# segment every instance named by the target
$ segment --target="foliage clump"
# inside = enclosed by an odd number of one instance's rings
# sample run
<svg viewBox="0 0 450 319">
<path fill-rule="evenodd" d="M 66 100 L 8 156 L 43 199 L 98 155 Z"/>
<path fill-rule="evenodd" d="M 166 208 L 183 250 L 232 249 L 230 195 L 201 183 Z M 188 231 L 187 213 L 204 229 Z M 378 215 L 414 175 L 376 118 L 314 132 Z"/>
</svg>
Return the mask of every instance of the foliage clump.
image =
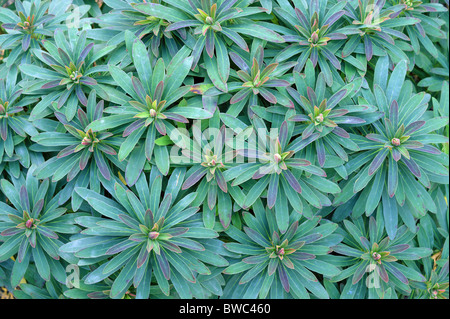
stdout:
<svg viewBox="0 0 450 319">
<path fill-rule="evenodd" d="M 0 3 L 0 286 L 13 293 L 15 298 L 136 299 L 179 298 L 390 299 L 405 298 L 448 299 L 449 273 L 449 127 L 448 0 L 150 0 L 60 0 L 15 0 Z"/>
</svg>

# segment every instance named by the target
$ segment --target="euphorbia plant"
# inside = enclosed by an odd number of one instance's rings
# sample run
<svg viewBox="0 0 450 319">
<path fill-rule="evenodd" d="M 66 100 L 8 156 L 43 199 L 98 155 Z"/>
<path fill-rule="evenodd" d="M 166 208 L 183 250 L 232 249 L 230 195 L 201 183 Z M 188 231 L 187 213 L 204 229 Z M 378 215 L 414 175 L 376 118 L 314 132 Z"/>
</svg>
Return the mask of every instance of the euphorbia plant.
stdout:
<svg viewBox="0 0 450 319">
<path fill-rule="evenodd" d="M 294 78 L 297 90 L 290 87 L 286 90 L 299 105 L 303 114 L 299 113 L 289 118 L 289 120 L 300 123 L 295 129 L 294 134 L 301 131 L 301 140 L 305 140 L 315 133 L 319 134 L 319 138 L 314 141 L 315 151 L 317 156 L 317 160 L 320 166 L 324 166 L 327 156 L 332 155 L 340 157 L 344 161 L 348 161 L 348 153 L 343 149 L 348 149 L 351 151 L 359 151 L 358 145 L 352 141 L 348 132 L 350 127 L 361 126 L 368 122 L 374 121 L 382 115 L 381 113 L 376 114 L 374 119 L 373 114 L 376 108 L 368 104 L 357 104 L 351 99 L 356 91 L 358 91 L 362 83 L 362 79 L 358 79 L 353 82 L 346 85 L 335 92 L 326 89 L 325 80 L 322 72 L 315 78 L 312 64 L 308 61 L 306 68 L 307 76 L 294 72 Z"/>
<path fill-rule="evenodd" d="M 98 75 L 108 70 L 106 65 L 97 64 L 103 56 L 112 50 L 114 46 L 108 47 L 94 53 L 93 54 L 94 42 L 88 42 L 85 30 L 77 37 L 72 36 L 66 37 L 64 31 L 60 29 L 55 31 L 56 44 L 47 40 L 42 43 L 46 51 L 39 49 L 33 51 L 37 58 L 44 63 L 43 67 L 32 64 L 24 64 L 20 65 L 20 70 L 25 74 L 33 79 L 38 79 L 30 92 L 26 93 L 37 94 L 51 90 L 47 98 L 42 100 L 38 107 L 34 108 L 31 114 L 34 118 L 40 118 L 44 116 L 46 109 L 53 101 L 57 100 L 57 108 L 62 109 L 68 120 L 72 120 L 77 111 L 78 103 L 84 106 L 87 106 L 87 96 L 94 88 L 100 97 L 106 100 L 110 100 L 110 93 L 114 92 L 115 102 L 122 101 L 123 97 L 117 92 L 106 84 L 110 78 L 109 76 L 103 77 Z M 76 29 L 71 29 L 66 33 L 74 33 Z"/>
<path fill-rule="evenodd" d="M 287 230 L 289 220 L 287 208 L 288 201 L 298 213 L 303 213 L 303 198 L 314 206 L 320 208 L 331 203 L 327 201 L 323 201 L 315 194 L 318 189 L 325 190 L 319 185 L 321 178 L 326 176 L 326 172 L 320 168 L 311 164 L 308 160 L 299 157 L 295 154 L 318 137 L 317 133 L 297 145 L 290 143 L 291 133 L 285 120 L 279 129 L 279 134 L 270 136 L 267 144 L 252 145 L 250 142 L 247 149 L 241 149 L 237 152 L 249 159 L 250 165 L 237 176 L 233 178 L 233 186 L 239 185 L 251 179 L 255 181 L 248 185 L 248 192 L 242 208 L 249 208 L 267 189 L 267 204 L 269 208 L 275 207 L 276 219 L 279 227 L 282 232 Z M 255 128 L 259 128 L 258 135 L 262 138 L 268 137 L 269 133 L 265 131 L 260 119 L 254 118 Z M 336 184 L 327 182 L 325 188 L 332 192 L 340 192 Z M 303 173 L 315 175 L 305 179 Z"/>
<path fill-rule="evenodd" d="M 0 40 L 1 48 L 11 50 L 6 63 L 8 67 L 16 64 L 29 63 L 36 60 L 32 52 L 33 49 L 39 49 L 42 40 L 50 38 L 54 36 L 54 31 L 59 28 L 63 29 L 67 26 L 62 23 L 68 19 L 71 13 L 67 11 L 71 4 L 72 0 L 64 0 L 56 2 L 32 0 L 26 1 L 16 0 L 14 3 L 16 10 L 11 10 L 4 7 L 0 7 L 0 21 L 2 28 L 6 29 L 6 34 L 0 35 Z M 85 6 L 79 6 L 79 13 L 81 17 L 87 11 Z"/>
<path fill-rule="evenodd" d="M 317 217 L 301 222 L 297 220 L 291 223 L 287 231 L 280 233 L 276 226 L 273 213 L 270 209 L 265 208 L 259 199 L 253 207 L 254 215 L 244 211 L 243 216 L 246 225 L 243 232 L 232 226 L 226 231 L 227 235 L 237 241 L 224 244 L 227 250 L 243 255 L 240 260 L 226 268 L 223 273 L 237 278 L 231 281 L 227 298 L 241 298 L 245 296 L 252 298 L 280 297 L 288 295 L 295 298 L 307 298 L 310 290 L 317 298 L 329 298 L 328 294 L 318 281 L 315 272 L 327 277 L 331 277 L 340 273 L 337 267 L 327 262 L 320 260 L 320 256 L 331 252 L 326 246 L 331 244 L 338 243 L 342 240 L 341 236 L 332 234 L 338 226 L 330 222 L 317 226 L 321 218 Z"/>
<path fill-rule="evenodd" d="M 342 191 L 334 200 L 335 204 L 345 202 L 354 194 L 362 191 L 361 195 L 365 202 L 365 207 L 362 211 L 369 215 L 374 211 L 380 199 L 387 202 L 392 202 L 393 208 L 387 211 L 396 219 L 397 215 L 396 202 L 401 206 L 407 205 L 411 214 L 417 218 L 424 215 L 429 211 L 436 211 L 436 205 L 425 189 L 431 187 L 431 179 L 438 183 L 447 183 L 448 169 L 443 166 L 448 157 L 432 144 L 448 141 L 446 137 L 431 132 L 438 127 L 442 127 L 448 123 L 448 118 L 443 117 L 425 120 L 424 116 L 430 96 L 424 92 L 412 94 L 402 88 L 408 87 L 405 77 L 406 71 L 406 62 L 399 62 L 390 76 L 387 84 L 375 80 L 373 92 L 368 90 L 365 96 L 373 103 L 377 103 L 380 110 L 384 112 L 384 119 L 372 123 L 372 128 L 364 139 L 356 138 L 355 141 L 364 153 L 353 157 L 346 165 L 348 175 L 358 169 L 358 173 L 351 178 Z M 375 76 L 377 80 L 383 77 L 388 77 L 387 64 L 387 59 L 380 59 L 377 64 Z M 395 234 L 395 228 L 387 227 L 388 233 L 392 238 Z M 390 200 L 395 197 L 395 202 Z"/>
<path fill-rule="evenodd" d="M 66 276 L 63 259 L 69 263 L 76 262 L 76 258 L 68 254 L 60 253 L 58 249 L 62 245 L 67 242 L 66 234 L 76 234 L 81 230 L 74 222 L 75 217 L 83 215 L 82 213 L 65 214 L 68 209 L 58 204 L 61 194 L 50 183 L 48 179 L 40 181 L 33 176 L 35 166 L 31 166 L 26 175 L 15 181 L 15 185 L 5 179 L 1 179 L 0 188 L 9 200 L 10 205 L 0 201 L 0 240 L 4 242 L 0 246 L 0 261 L 4 261 L 12 256 L 16 256 L 11 278 L 11 285 L 16 288 L 32 262 L 36 266 L 38 275 L 46 281 L 53 277 L 63 285 L 66 281 Z M 18 181 L 25 182 L 22 186 Z"/>
<path fill-rule="evenodd" d="M 107 5 L 113 9 L 107 13 L 98 17 L 104 27 L 113 32 L 114 36 L 108 41 L 118 45 L 122 43 L 126 43 L 127 33 L 131 33 L 138 37 L 148 46 L 155 57 L 159 57 L 167 52 L 172 56 L 176 54 L 182 45 L 181 39 L 187 40 L 187 33 L 185 29 L 180 29 L 172 32 L 165 30 L 170 23 L 165 19 L 161 19 L 157 17 L 140 11 L 132 6 L 148 2 L 144 0 L 132 1 L 134 0 L 117 0 L 111 2 L 107 0 Z M 99 32 L 100 37 L 103 29 L 94 29 L 92 34 Z M 160 0 L 153 0 L 152 3 L 160 3 Z"/>
<path fill-rule="evenodd" d="M 369 298 L 373 298 L 378 295 L 380 299 L 389 287 L 407 294 L 412 291 L 409 285 L 409 280 L 424 282 L 426 278 L 414 269 L 403 264 L 401 260 L 417 260 L 428 256 L 432 253 L 430 248 L 414 247 L 412 240 L 415 236 L 414 232 L 409 231 L 405 225 L 400 227 L 395 239 L 390 239 L 386 234 L 382 223 L 376 221 L 374 217 L 370 217 L 368 225 L 363 224 L 361 218 L 353 222 L 344 219 L 344 223 L 346 230 L 346 234 L 342 243 L 332 247 L 333 251 L 339 254 L 351 257 L 351 266 L 346 268 L 338 275 L 331 279 L 334 281 L 339 281 L 343 279 L 351 277 L 351 281 L 347 280 L 347 285 L 356 285 L 363 286 L 361 280 L 365 275 L 369 276 L 372 272 L 380 279 L 376 286 L 367 286 Z M 377 214 L 378 220 L 381 214 Z"/>
<path fill-rule="evenodd" d="M 47 178 L 52 176 L 52 181 L 56 182 L 65 177 L 72 187 L 77 183 L 87 186 L 89 184 L 99 186 L 97 174 L 101 174 L 105 179 L 110 180 L 112 175 L 110 162 L 115 163 L 116 150 L 122 141 L 122 138 L 114 137 L 112 132 L 100 131 L 100 132 L 87 128 L 90 123 L 101 118 L 103 114 L 104 103 L 102 100 L 96 103 L 96 94 L 93 90 L 89 96 L 87 104 L 87 114 L 82 109 L 78 109 L 77 116 L 74 120 L 68 121 L 64 114 L 55 111 L 55 116 L 63 126 L 66 132 L 55 132 L 50 130 L 54 127 L 49 125 L 46 127 L 50 131 L 38 133 L 31 139 L 41 146 L 39 151 L 58 151 L 57 155 L 49 159 L 38 168 L 35 173 L 38 178 Z M 81 203 L 78 197 L 78 202 L 74 208 L 77 209 Z M 73 197 L 77 198 L 75 192 Z"/>
<path fill-rule="evenodd" d="M 399 43 L 406 44 L 402 46 L 413 48 L 407 43 L 411 40 L 401 31 L 395 30 L 394 27 L 413 25 L 419 23 L 419 19 L 412 17 L 397 17 L 402 10 L 402 6 L 394 6 L 385 8 L 386 0 L 379 1 L 371 0 L 360 0 L 356 8 L 347 2 L 345 9 L 345 15 L 351 23 L 340 30 L 340 32 L 348 36 L 341 53 L 342 57 L 346 57 L 355 51 L 360 43 L 363 43 L 365 56 L 369 62 L 377 51 L 386 52 L 392 59 L 409 61 L 408 57 L 403 50 L 399 49 Z"/>
<path fill-rule="evenodd" d="M 8 71 L 6 81 L 4 79 L 0 79 L 0 161 L 7 156 L 12 158 L 14 154 L 15 143 L 14 138 L 15 135 L 19 136 L 23 139 L 29 136 L 35 135 L 37 132 L 33 125 L 28 122 L 28 117 L 25 113 L 25 108 L 36 101 L 34 98 L 26 97 L 22 95 L 23 91 L 16 82 L 18 74 L 17 69 L 14 65 Z"/>
<path fill-rule="evenodd" d="M 139 39 L 133 45 L 133 57 L 136 67 L 138 77 L 130 76 L 116 66 L 110 65 L 109 68 L 112 76 L 117 83 L 129 96 L 129 101 L 122 108 L 110 108 L 106 111 L 113 115 L 95 121 L 89 125 L 87 129 L 99 130 L 110 129 L 124 125 L 122 136 L 126 138 L 120 147 L 118 154 L 119 162 L 129 158 L 125 174 L 125 178 L 128 184 L 133 185 L 138 178 L 147 160 L 152 161 L 154 151 L 156 163 L 162 173 L 167 175 L 170 166 L 168 150 L 166 146 L 154 145 L 158 134 L 163 136 L 177 129 L 171 123 L 188 123 L 188 118 L 202 119 L 211 117 L 211 113 L 201 108 L 187 106 L 183 107 L 173 107 L 173 105 L 189 92 L 190 87 L 182 85 L 190 69 L 193 60 L 192 57 L 187 57 L 188 49 L 179 51 L 174 62 L 166 66 L 163 58 L 159 59 L 152 68 L 145 46 Z M 142 139 L 142 145 L 138 142 Z"/>
<path fill-rule="evenodd" d="M 227 92 L 226 85 L 229 74 L 230 62 L 225 48 L 227 41 L 232 41 L 245 51 L 249 50 L 246 42 L 241 35 L 247 35 L 278 43 L 284 42 L 283 38 L 275 32 L 265 27 L 253 23 L 243 17 L 250 17 L 258 13 L 265 12 L 264 8 L 249 6 L 249 2 L 243 2 L 240 7 L 234 0 L 219 1 L 215 0 L 192 0 L 187 3 L 170 0 L 163 0 L 171 6 L 165 6 L 151 3 L 133 5 L 136 9 L 142 12 L 162 19 L 166 19 L 172 23 L 165 31 L 172 31 L 190 27 L 195 27 L 193 34 L 197 37 L 192 54 L 193 58 L 192 69 L 196 67 L 202 52 L 205 52 L 204 59 L 208 73 L 213 77 L 216 73 L 219 77 L 212 82 L 221 90 Z"/>
<path fill-rule="evenodd" d="M 172 285 L 181 297 L 190 296 L 189 283 L 196 283 L 196 276 L 210 274 L 210 270 L 204 263 L 222 267 L 228 265 L 227 261 L 211 249 L 209 241 L 219 235 L 215 231 L 202 227 L 194 216 L 199 209 L 190 205 L 196 194 L 192 192 L 186 196 L 178 196 L 185 169 L 176 168 L 168 182 L 169 187 L 162 194 L 162 181 L 163 177 L 155 167 L 149 181 L 142 174 L 136 184 L 136 191 L 130 190 L 118 183 L 110 184 L 113 200 L 85 188 L 76 188 L 77 193 L 90 204 L 93 209 L 105 218 L 90 216 L 75 219 L 78 223 L 87 227 L 79 239 L 62 247 L 61 251 L 74 252 L 76 256 L 84 258 L 100 258 L 106 261 L 86 278 L 86 282 L 90 284 L 96 283 L 110 276 L 114 273 L 119 273 L 111 287 L 110 298 L 122 297 L 131 285 L 136 287 L 136 298 L 148 298 L 150 291 L 150 284 L 154 275 L 160 288 L 168 296 Z M 103 248 L 98 250 L 96 246 L 101 243 Z"/>
<path fill-rule="evenodd" d="M 280 2 L 281 5 L 274 10 L 279 18 L 286 22 L 290 29 L 295 30 L 295 34 L 287 33 L 282 37 L 288 42 L 295 42 L 282 50 L 276 57 L 276 61 L 283 61 L 292 57 L 297 58 L 297 63 L 293 70 L 301 73 L 308 59 L 310 59 L 314 67 L 318 66 L 325 76 L 326 83 L 331 86 L 333 83 L 332 67 L 340 71 L 341 67 L 340 58 L 336 52 L 342 45 L 342 40 L 348 39 L 346 35 L 336 28 L 340 26 L 342 20 L 340 19 L 344 14 L 345 1 L 338 2 L 330 8 L 327 8 L 328 1 L 321 1 L 309 0 L 309 1 L 296 3 L 296 7 L 287 7 L 284 2 Z"/>
</svg>

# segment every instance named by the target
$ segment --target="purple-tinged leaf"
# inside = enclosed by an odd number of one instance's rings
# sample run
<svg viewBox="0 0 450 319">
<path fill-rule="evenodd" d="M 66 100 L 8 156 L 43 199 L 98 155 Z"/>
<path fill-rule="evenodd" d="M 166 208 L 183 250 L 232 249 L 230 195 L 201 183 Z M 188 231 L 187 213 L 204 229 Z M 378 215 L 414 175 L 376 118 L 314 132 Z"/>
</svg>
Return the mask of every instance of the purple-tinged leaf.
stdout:
<svg viewBox="0 0 450 319">
<path fill-rule="evenodd" d="M 154 122 L 156 130 L 162 135 L 166 135 L 166 129 L 165 125 L 161 120 L 157 118 Z"/>
<path fill-rule="evenodd" d="M 235 94 L 233 96 L 230 101 L 230 104 L 234 104 L 237 103 L 241 101 L 245 98 L 252 92 L 251 88 L 245 88 L 239 91 Z"/>
<path fill-rule="evenodd" d="M 302 27 L 308 30 L 311 27 L 309 22 L 308 20 L 302 12 L 297 8 L 295 8 L 295 12 L 297 17 L 300 22 Z"/>
<path fill-rule="evenodd" d="M 108 255 L 114 255 L 119 253 L 129 248 L 133 247 L 137 245 L 136 241 L 130 240 L 127 239 L 113 246 L 107 250 L 105 254 Z"/>
<path fill-rule="evenodd" d="M 332 132 L 336 135 L 343 138 L 350 138 L 350 135 L 343 129 L 339 127 L 335 127 Z"/>
<path fill-rule="evenodd" d="M 442 153 L 440 150 L 433 146 L 429 145 L 425 145 L 422 147 L 415 150 L 418 151 L 419 151 L 432 154 L 438 155 Z"/>
<path fill-rule="evenodd" d="M 277 196 L 279 180 L 279 175 L 275 173 L 271 174 L 268 188 L 267 195 L 267 204 L 269 208 L 272 208 L 275 204 Z"/>
<path fill-rule="evenodd" d="M 366 123 L 366 121 L 365 120 L 358 117 L 350 116 L 340 116 L 342 117 L 338 117 L 333 120 L 336 124 L 359 124 Z"/>
<path fill-rule="evenodd" d="M 86 114 L 82 109 L 78 109 L 77 115 L 78 113 L 78 118 L 84 130 L 89 124 L 89 121 Z"/>
<path fill-rule="evenodd" d="M 133 76 L 131 78 L 133 88 L 141 100 L 145 101 L 146 95 L 147 95 L 143 86 L 141 82 L 137 77 Z"/>
<path fill-rule="evenodd" d="M 389 142 L 389 140 L 383 136 L 379 134 L 378 134 L 371 133 L 366 135 L 366 138 L 370 140 L 384 144 Z"/>
<path fill-rule="evenodd" d="M 342 89 L 332 95 L 328 100 L 327 103 L 327 108 L 332 109 L 342 100 L 347 93 L 348 92 L 347 89 Z"/>
<path fill-rule="evenodd" d="M 421 128 L 427 122 L 423 121 L 416 121 L 408 125 L 405 129 L 404 133 L 402 133 L 406 136 L 408 136 L 410 135 Z"/>
<path fill-rule="evenodd" d="M 284 266 L 280 265 L 280 267 L 278 267 L 278 272 L 280 280 L 285 291 L 286 291 L 288 294 L 290 289 L 288 275 L 287 277 L 286 271 L 284 268 Z"/>
<path fill-rule="evenodd" d="M 164 89 L 164 81 L 160 81 L 157 85 L 155 89 L 154 96 L 153 95 L 153 100 L 159 101 L 161 101 L 162 96 Z"/>
<path fill-rule="evenodd" d="M 318 59 L 318 49 L 315 47 L 314 46 L 311 50 L 311 52 L 310 59 L 312 63 L 314 68 L 316 67 Z"/>
<path fill-rule="evenodd" d="M 8 124 L 7 119 L 0 119 L 0 134 L 3 141 L 6 141 L 8 134 Z"/>
<path fill-rule="evenodd" d="M 258 232 L 257 231 L 245 226 L 243 228 L 244 231 L 251 240 L 257 244 L 263 247 L 267 247 L 271 246 L 271 243 Z"/>
<path fill-rule="evenodd" d="M 402 144 L 402 146 L 408 149 L 418 149 L 423 147 L 424 145 L 420 142 L 418 141 L 408 140 Z"/>
<path fill-rule="evenodd" d="M 266 89 L 262 87 L 260 87 L 259 90 L 259 92 L 263 98 L 267 101 L 272 104 L 276 104 L 277 102 L 276 96 L 271 93 L 271 92 Z"/>
<path fill-rule="evenodd" d="M 299 122 L 309 121 L 311 120 L 307 115 L 301 114 L 297 114 L 293 116 L 288 119 L 288 121 Z"/>
<path fill-rule="evenodd" d="M 79 164 L 80 170 L 84 170 L 90 158 L 91 154 L 87 148 L 85 148 L 80 158 Z"/>
<path fill-rule="evenodd" d="M 128 215 L 124 214 L 119 214 L 118 216 L 119 218 L 124 224 L 133 229 L 140 230 L 139 225 L 139 223 L 133 218 Z"/>
<path fill-rule="evenodd" d="M 405 275 L 397 268 L 392 264 L 394 263 L 385 263 L 384 265 L 387 270 L 399 280 L 403 283 L 407 285 L 409 284 L 409 282 Z"/>
<path fill-rule="evenodd" d="M 149 253 L 147 249 L 146 245 L 142 245 L 141 249 L 137 258 L 137 267 L 138 269 L 144 265 L 148 259 L 149 255 Z"/>
<path fill-rule="evenodd" d="M 286 165 L 287 164 L 290 166 L 297 167 L 308 166 L 312 165 L 310 164 L 312 163 L 307 160 L 298 158 L 290 158 L 290 159 L 286 161 Z"/>
<path fill-rule="evenodd" d="M 288 170 L 284 170 L 283 173 L 283 175 L 289 184 L 297 193 L 301 194 L 302 190 L 300 185 L 298 181 L 292 173 Z"/>
<path fill-rule="evenodd" d="M 208 189 L 207 201 L 209 209 L 212 210 L 213 210 L 216 204 L 217 200 L 217 186 L 214 184 L 210 184 L 209 188 Z"/>
<path fill-rule="evenodd" d="M 238 0 L 224 0 L 220 5 L 217 10 L 216 13 L 216 17 L 220 17 L 222 13 L 223 13 L 232 7 L 237 1 Z M 197 7 L 193 6 L 194 10 L 196 10 L 196 8 Z"/>
<path fill-rule="evenodd" d="M 185 21 L 181 21 L 173 23 L 172 23 L 168 26 L 165 28 L 165 32 L 167 32 L 174 31 L 179 29 L 193 26 L 197 26 L 201 25 L 200 21 L 196 20 L 183 20 Z"/>
<path fill-rule="evenodd" d="M 30 208 L 30 204 L 27 190 L 25 186 L 22 186 L 19 193 L 20 198 L 20 202 L 22 209 L 29 213 L 31 212 Z"/>
<path fill-rule="evenodd" d="M 345 34 L 339 33 L 330 33 L 326 35 L 331 40 L 342 40 L 347 39 L 347 36 Z"/>
<path fill-rule="evenodd" d="M 306 253 L 298 251 L 297 251 L 290 255 L 289 254 L 289 258 L 297 260 L 308 260 L 315 259 L 316 257 L 314 254 Z"/>
<path fill-rule="evenodd" d="M 28 263 L 30 254 L 26 254 L 28 250 L 28 241 L 26 237 L 24 238 L 23 238 L 18 250 L 17 257 L 18 262 L 21 263 L 26 259 Z"/>
<path fill-rule="evenodd" d="M 280 79 L 268 79 L 264 84 L 265 87 L 285 87 L 290 85 L 290 83 L 288 81 Z"/>
<path fill-rule="evenodd" d="M 221 33 L 228 37 L 230 39 L 242 49 L 245 51 L 249 52 L 249 49 L 247 44 L 245 40 L 236 32 L 232 30 L 225 27 L 222 27 L 222 29 Z M 231 56 L 231 51 L 230 53 L 230 58 Z"/>
<path fill-rule="evenodd" d="M 309 244 L 317 241 L 323 237 L 323 235 L 318 233 L 314 233 L 312 234 L 311 234 L 301 237 L 299 240 L 304 242 L 305 244 Z"/>
<path fill-rule="evenodd" d="M 237 154 L 249 158 L 255 159 L 259 159 L 268 160 L 269 158 L 266 154 L 266 153 L 260 150 L 250 149 L 239 149 L 238 151 L 237 149 Z"/>
<path fill-rule="evenodd" d="M 327 117 L 328 118 L 332 118 L 339 117 L 348 113 L 349 111 L 346 109 L 334 109 L 336 110 L 331 110 Z"/>
<path fill-rule="evenodd" d="M 41 199 L 37 201 L 33 207 L 32 212 L 32 216 L 37 218 L 41 212 L 44 205 L 44 199 Z"/>
<path fill-rule="evenodd" d="M 19 228 L 13 227 L 11 228 L 6 229 L 0 233 L 1 236 L 3 236 L 7 237 L 16 235 L 20 233 L 24 232 L 24 230 Z"/>
<path fill-rule="evenodd" d="M 57 154 L 57 158 L 62 158 L 69 155 L 73 154 L 75 151 L 75 147 L 76 149 L 77 145 L 70 145 L 66 147 Z"/>
<path fill-rule="evenodd" d="M 397 148 L 393 148 L 392 151 L 392 155 L 394 160 L 397 162 L 399 161 L 401 157 L 401 153 L 400 152 Z"/>
<path fill-rule="evenodd" d="M 364 38 L 364 45 L 366 57 L 367 61 L 370 61 L 372 59 L 373 55 L 373 46 L 372 41 L 368 35 L 365 35 Z"/>
<path fill-rule="evenodd" d="M 206 37 L 205 48 L 208 55 L 211 59 L 214 55 L 214 31 L 210 28 L 209 28 L 206 33 Z"/>
<path fill-rule="evenodd" d="M 397 127 L 399 114 L 398 104 L 396 100 L 393 100 L 390 106 L 389 113 L 389 117 L 394 127 Z"/>
<path fill-rule="evenodd" d="M 48 228 L 43 226 L 39 225 L 37 229 L 38 229 L 39 233 L 46 237 L 54 239 L 58 239 L 59 237 L 55 232 Z"/>
<path fill-rule="evenodd" d="M 172 194 L 170 193 L 166 193 L 168 194 L 165 194 L 163 201 L 162 201 L 158 210 L 157 213 L 158 218 L 165 218 L 166 215 L 170 208 L 172 200 Z"/>
<path fill-rule="evenodd" d="M 226 182 L 222 172 L 218 169 L 216 169 L 215 172 L 215 177 L 217 184 L 222 191 L 226 193 L 227 193 L 227 182 Z"/>
<path fill-rule="evenodd" d="M 97 146 L 98 149 L 102 152 L 113 156 L 117 154 L 116 150 L 115 150 L 110 146 L 103 143 L 98 143 Z"/>
<path fill-rule="evenodd" d="M 76 85 L 75 87 L 75 91 L 78 99 L 83 106 L 86 106 L 87 104 L 87 98 L 81 87 L 81 85 Z"/>
<path fill-rule="evenodd" d="M 202 166 L 200 167 L 186 179 L 182 186 L 182 190 L 185 190 L 196 184 L 203 176 L 205 176 L 208 170 L 209 169 Z"/>
<path fill-rule="evenodd" d="M 136 130 L 143 126 L 145 123 L 145 119 L 139 119 L 133 122 L 133 123 L 126 127 L 123 133 L 123 137 L 126 137 Z"/>
<path fill-rule="evenodd" d="M 323 24 L 324 25 L 328 25 L 328 29 L 330 29 L 334 23 L 340 19 L 345 12 L 346 11 L 342 10 L 331 15 Z"/>
<path fill-rule="evenodd" d="M 366 272 L 367 264 L 368 264 L 367 261 L 363 261 L 359 266 L 354 273 L 353 277 L 352 278 L 352 284 L 354 285 L 358 283 Z"/>
<path fill-rule="evenodd" d="M 111 176 L 110 171 L 107 165 L 103 155 L 97 148 L 94 151 L 94 158 L 98 168 L 100 172 L 105 179 L 110 180 Z"/>
<path fill-rule="evenodd" d="M 184 227 L 175 227 L 167 230 L 164 232 L 166 233 L 174 237 L 176 237 L 185 234 L 189 229 L 190 228 Z"/>
<path fill-rule="evenodd" d="M 62 94 L 61 93 L 59 100 L 58 98 L 57 108 L 60 109 L 66 102 L 68 98 L 72 92 L 72 90 L 64 90 Z"/>
<path fill-rule="evenodd" d="M 77 65 L 78 65 L 83 61 L 84 61 L 87 56 L 93 47 L 94 45 L 94 43 L 89 43 L 83 50 L 80 54 L 78 59 L 77 61 Z"/>
<path fill-rule="evenodd" d="M 316 151 L 319 165 L 322 167 L 324 166 L 326 156 L 325 153 L 325 148 L 323 143 L 321 139 L 318 139 L 315 144 L 316 146 Z"/>
<path fill-rule="evenodd" d="M 250 69 L 246 62 L 237 54 L 234 52 L 230 52 L 229 55 L 231 59 L 239 68 L 239 69 L 244 71 L 248 73 L 250 73 Z"/>
<path fill-rule="evenodd" d="M 395 42 L 391 36 L 384 32 L 377 32 L 377 36 L 378 36 L 389 43 L 393 45 L 395 45 Z"/>
<path fill-rule="evenodd" d="M 189 120 L 185 117 L 181 115 L 174 113 L 169 112 L 165 112 L 164 115 L 169 119 L 177 122 L 184 123 L 189 123 Z"/>
<path fill-rule="evenodd" d="M 397 244 L 399 245 L 391 246 L 389 249 L 389 251 L 391 255 L 396 253 L 400 253 L 406 250 L 411 246 L 407 244 Z"/>
<path fill-rule="evenodd" d="M 60 85 L 60 80 L 54 80 L 56 81 L 51 81 L 43 85 L 42 85 L 41 89 L 47 89 L 56 87 Z"/>
<path fill-rule="evenodd" d="M 173 252 L 178 253 L 182 253 L 182 251 L 180 247 L 178 247 L 183 245 L 179 245 L 179 246 L 169 241 L 162 241 L 160 245 L 167 249 Z"/>
<path fill-rule="evenodd" d="M 308 138 L 312 135 L 315 130 L 315 125 L 313 124 L 309 124 L 305 130 L 303 131 L 302 136 L 302 140 L 304 140 Z"/>
<path fill-rule="evenodd" d="M 392 156 L 389 160 L 388 175 L 388 179 L 387 183 L 388 189 L 388 194 L 391 198 L 394 196 L 398 186 L 398 167 L 397 162 Z"/>
<path fill-rule="evenodd" d="M 369 176 L 374 174 L 380 167 L 383 164 L 384 160 L 388 154 L 389 153 L 389 149 L 388 148 L 384 148 L 380 151 L 379 151 L 371 163 L 368 171 Z"/>
<path fill-rule="evenodd" d="M 80 83 L 82 83 L 86 85 L 92 85 L 90 86 L 96 85 L 98 84 L 96 80 L 90 77 L 85 76 L 81 76 L 83 77 L 80 77 Z"/>
<path fill-rule="evenodd" d="M 321 53 L 326 57 L 337 70 L 341 70 L 341 64 L 334 54 L 331 51 L 324 47 L 321 48 Z"/>
<path fill-rule="evenodd" d="M 360 241 L 363 246 L 366 250 L 370 250 L 371 249 L 371 245 L 367 238 L 363 236 L 361 236 L 360 239 Z"/>
<path fill-rule="evenodd" d="M 282 148 L 283 148 L 287 145 L 288 139 L 288 131 L 287 122 L 285 121 L 283 121 L 280 128 L 279 137 L 279 141 Z"/>
<path fill-rule="evenodd" d="M 168 281 L 170 278 L 170 267 L 169 262 L 168 262 L 164 252 L 162 250 L 161 252 L 158 256 L 158 254 L 155 254 L 157 261 L 164 276 Z"/>
<path fill-rule="evenodd" d="M 70 126 L 65 115 L 66 114 L 64 114 L 60 112 L 54 112 L 55 117 L 65 126 L 68 125 Z M 78 132 L 77 134 L 77 138 L 79 136 Z M 72 125 L 71 127 L 73 128 Z"/>
<path fill-rule="evenodd" d="M 387 283 L 389 280 L 389 278 L 385 268 L 382 263 L 381 265 L 376 265 L 376 270 L 382 280 Z"/>
<path fill-rule="evenodd" d="M 93 121 L 94 121 L 101 118 L 103 113 L 104 107 L 104 101 L 102 100 L 100 100 L 97 104 L 95 108 L 95 110 L 93 116 Z"/>
<path fill-rule="evenodd" d="M 289 241 L 293 238 L 296 233 L 298 229 L 298 221 L 295 221 L 295 222 L 291 224 L 287 231 L 286 231 L 284 235 L 284 239 Z"/>
<path fill-rule="evenodd" d="M 32 34 L 29 33 L 25 34 L 22 40 L 22 49 L 23 51 L 27 51 L 30 45 L 31 39 L 31 35 Z"/>
<path fill-rule="evenodd" d="M 413 174 L 418 178 L 422 177 L 421 176 L 421 173 L 419 168 L 417 164 L 411 157 L 411 159 L 407 159 L 404 155 L 401 159 L 406 165 L 411 172 Z"/>
</svg>

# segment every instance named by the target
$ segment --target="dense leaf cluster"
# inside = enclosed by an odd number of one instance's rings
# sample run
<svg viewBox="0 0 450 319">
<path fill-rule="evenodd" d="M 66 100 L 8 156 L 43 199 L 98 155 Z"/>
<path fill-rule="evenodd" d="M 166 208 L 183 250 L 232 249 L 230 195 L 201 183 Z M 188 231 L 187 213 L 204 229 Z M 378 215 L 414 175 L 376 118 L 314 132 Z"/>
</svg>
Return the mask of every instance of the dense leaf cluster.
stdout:
<svg viewBox="0 0 450 319">
<path fill-rule="evenodd" d="M 92 0 L 17 0 L 0 6 L 0 284 L 19 298 L 344 298 L 448 298 L 449 272 L 449 127 L 448 0 Z"/>
</svg>

